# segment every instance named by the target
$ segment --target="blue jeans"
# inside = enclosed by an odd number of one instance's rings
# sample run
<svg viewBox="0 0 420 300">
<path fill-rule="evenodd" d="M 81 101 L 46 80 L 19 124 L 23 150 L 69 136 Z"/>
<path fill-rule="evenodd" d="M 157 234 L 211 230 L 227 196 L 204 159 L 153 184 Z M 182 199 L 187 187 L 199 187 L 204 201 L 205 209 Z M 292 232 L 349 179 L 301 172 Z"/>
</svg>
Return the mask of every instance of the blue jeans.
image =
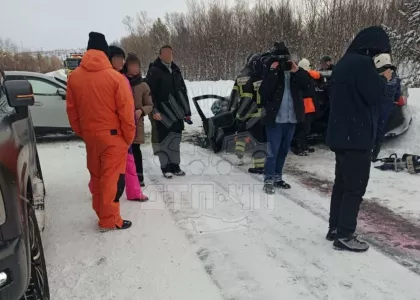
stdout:
<svg viewBox="0 0 420 300">
<path fill-rule="evenodd" d="M 296 124 L 290 123 L 277 123 L 273 126 L 268 126 L 265 128 L 266 132 L 268 147 L 268 155 L 265 162 L 264 173 L 264 182 L 276 182 L 282 180 L 283 166 L 284 168 L 285 161 L 291 146 L 291 144 L 295 130 Z"/>
</svg>

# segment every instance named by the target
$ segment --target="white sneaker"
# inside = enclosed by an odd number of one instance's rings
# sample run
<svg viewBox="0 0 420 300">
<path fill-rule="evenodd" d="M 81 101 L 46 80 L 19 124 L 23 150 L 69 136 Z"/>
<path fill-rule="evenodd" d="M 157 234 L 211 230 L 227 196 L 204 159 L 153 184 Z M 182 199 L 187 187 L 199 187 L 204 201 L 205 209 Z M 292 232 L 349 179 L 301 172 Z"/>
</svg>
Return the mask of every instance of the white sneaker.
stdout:
<svg viewBox="0 0 420 300">
<path fill-rule="evenodd" d="M 163 174 L 164 177 L 168 179 L 172 179 L 173 178 L 173 174 L 169 172 L 167 172 Z"/>
</svg>

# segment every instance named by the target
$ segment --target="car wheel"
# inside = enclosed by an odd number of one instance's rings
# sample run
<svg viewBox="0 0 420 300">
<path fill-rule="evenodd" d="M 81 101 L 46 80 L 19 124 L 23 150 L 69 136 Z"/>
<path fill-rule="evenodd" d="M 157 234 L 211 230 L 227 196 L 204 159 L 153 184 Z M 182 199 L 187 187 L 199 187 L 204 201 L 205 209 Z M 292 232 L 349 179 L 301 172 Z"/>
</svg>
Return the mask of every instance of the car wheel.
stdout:
<svg viewBox="0 0 420 300">
<path fill-rule="evenodd" d="M 31 277 L 29 286 L 27 290 L 23 299 L 32 300 L 49 300 L 50 296 L 47 272 L 43 248 L 42 243 L 41 236 L 36 217 L 35 212 L 31 205 L 28 205 L 28 216 L 29 236 L 30 244 L 31 266 Z"/>
</svg>

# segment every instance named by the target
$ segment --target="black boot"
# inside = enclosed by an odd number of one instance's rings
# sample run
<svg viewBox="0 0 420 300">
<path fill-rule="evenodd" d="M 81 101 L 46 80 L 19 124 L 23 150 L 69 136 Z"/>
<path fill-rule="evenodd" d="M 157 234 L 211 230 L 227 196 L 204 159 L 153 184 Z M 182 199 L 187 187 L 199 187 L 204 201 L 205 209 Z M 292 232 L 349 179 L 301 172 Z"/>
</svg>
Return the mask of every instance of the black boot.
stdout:
<svg viewBox="0 0 420 300">
<path fill-rule="evenodd" d="M 273 183 L 271 182 L 266 182 L 265 184 L 264 182 L 263 191 L 267 194 L 275 194 L 275 188 Z"/>
<path fill-rule="evenodd" d="M 186 174 L 185 172 L 181 170 L 179 165 L 173 164 L 171 166 L 171 171 L 173 175 L 178 176 L 185 176 Z"/>
<path fill-rule="evenodd" d="M 282 180 L 278 181 L 277 180 L 274 184 L 274 185 L 276 188 L 285 189 L 289 189 L 292 187 L 289 184 Z"/>
<path fill-rule="evenodd" d="M 121 227 L 117 227 L 119 226 L 115 227 L 119 230 L 127 229 L 131 227 L 132 226 L 132 222 L 127 220 L 123 220 L 123 223 Z"/>
<path fill-rule="evenodd" d="M 326 238 L 328 241 L 332 241 L 336 240 L 337 236 L 337 229 L 335 228 L 330 228 L 326 236 Z"/>
<path fill-rule="evenodd" d="M 121 227 L 115 226 L 115 228 L 100 228 L 101 233 L 102 232 L 106 232 L 116 230 L 122 230 L 130 228 L 132 226 L 132 222 L 127 220 L 123 220 L 123 223 Z"/>
<path fill-rule="evenodd" d="M 263 174 L 264 172 L 264 168 L 249 168 L 248 171 L 249 173 L 256 174 Z"/>
</svg>

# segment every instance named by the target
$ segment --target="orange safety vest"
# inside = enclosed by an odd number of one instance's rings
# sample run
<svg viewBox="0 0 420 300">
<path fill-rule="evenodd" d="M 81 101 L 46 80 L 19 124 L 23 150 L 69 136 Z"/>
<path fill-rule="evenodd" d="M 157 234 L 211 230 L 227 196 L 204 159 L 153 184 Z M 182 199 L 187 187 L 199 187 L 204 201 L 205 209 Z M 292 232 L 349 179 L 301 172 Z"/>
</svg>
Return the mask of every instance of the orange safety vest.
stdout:
<svg viewBox="0 0 420 300">
<path fill-rule="evenodd" d="M 305 114 L 313 113 L 316 111 L 314 103 L 312 98 L 308 97 L 303 99 L 304 100 L 304 104 Z M 309 70 L 308 72 L 311 77 L 316 80 L 320 79 L 321 75 L 318 71 L 313 70 Z"/>
</svg>

